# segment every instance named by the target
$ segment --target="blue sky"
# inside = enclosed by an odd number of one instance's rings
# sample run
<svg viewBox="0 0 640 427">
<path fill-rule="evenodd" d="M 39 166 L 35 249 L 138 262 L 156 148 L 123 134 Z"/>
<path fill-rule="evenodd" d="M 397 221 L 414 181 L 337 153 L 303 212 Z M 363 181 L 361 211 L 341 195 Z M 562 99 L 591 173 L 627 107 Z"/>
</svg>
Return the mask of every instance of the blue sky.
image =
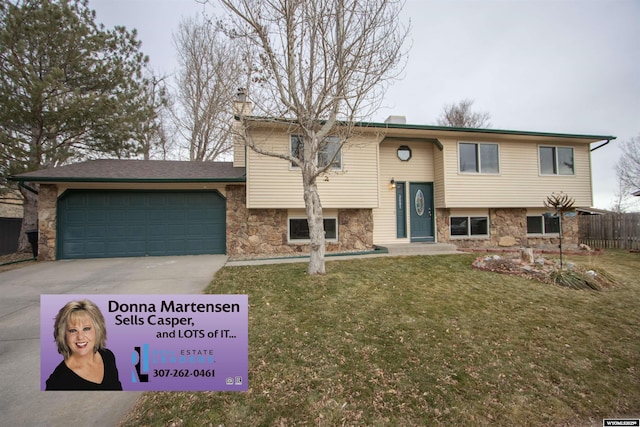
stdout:
<svg viewBox="0 0 640 427">
<path fill-rule="evenodd" d="M 388 90 L 382 109 L 371 119 L 382 122 L 389 115 L 405 115 L 411 124 L 434 124 L 444 105 L 466 98 L 475 100 L 474 108 L 491 114 L 492 127 L 500 129 L 606 135 L 617 135 L 617 140 L 592 153 L 594 205 L 599 208 L 610 208 L 616 186 L 615 165 L 620 155 L 619 143 L 640 134 L 640 0 L 408 0 L 403 11 L 405 20 L 411 22 L 413 43 L 403 77 Z M 96 10 L 97 20 L 108 26 L 119 25 L 137 29 L 143 50 L 150 58 L 151 68 L 169 75 L 177 69 L 172 37 L 181 18 L 202 13 L 215 14 L 213 7 L 193 0 L 90 0 L 90 7 Z"/>
</svg>

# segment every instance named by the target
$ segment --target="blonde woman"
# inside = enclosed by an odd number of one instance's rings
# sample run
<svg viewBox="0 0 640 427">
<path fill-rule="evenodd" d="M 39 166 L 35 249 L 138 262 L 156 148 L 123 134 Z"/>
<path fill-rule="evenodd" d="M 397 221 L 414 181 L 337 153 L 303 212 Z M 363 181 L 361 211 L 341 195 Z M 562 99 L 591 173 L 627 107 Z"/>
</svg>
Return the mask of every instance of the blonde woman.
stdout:
<svg viewBox="0 0 640 427">
<path fill-rule="evenodd" d="M 65 358 L 55 369 L 46 382 L 46 390 L 122 390 L 122 386 L 119 380 L 115 357 L 111 351 L 105 348 L 106 340 L 106 330 L 104 317 L 98 307 L 92 302 L 88 300 L 72 301 L 61 308 L 56 317 L 54 327 L 54 337 L 59 353 Z"/>
</svg>

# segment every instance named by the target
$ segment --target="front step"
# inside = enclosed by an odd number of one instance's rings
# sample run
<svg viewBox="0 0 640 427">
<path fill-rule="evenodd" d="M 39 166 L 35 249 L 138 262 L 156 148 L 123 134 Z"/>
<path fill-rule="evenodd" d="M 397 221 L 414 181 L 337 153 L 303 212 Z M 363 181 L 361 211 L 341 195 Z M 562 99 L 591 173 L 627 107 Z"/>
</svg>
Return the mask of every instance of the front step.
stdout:
<svg viewBox="0 0 640 427">
<path fill-rule="evenodd" d="M 457 246 L 453 244 L 437 243 L 408 243 L 404 244 L 391 244 L 383 246 L 388 250 L 388 255 L 426 255 L 445 254 L 462 253 L 457 251 Z"/>
</svg>

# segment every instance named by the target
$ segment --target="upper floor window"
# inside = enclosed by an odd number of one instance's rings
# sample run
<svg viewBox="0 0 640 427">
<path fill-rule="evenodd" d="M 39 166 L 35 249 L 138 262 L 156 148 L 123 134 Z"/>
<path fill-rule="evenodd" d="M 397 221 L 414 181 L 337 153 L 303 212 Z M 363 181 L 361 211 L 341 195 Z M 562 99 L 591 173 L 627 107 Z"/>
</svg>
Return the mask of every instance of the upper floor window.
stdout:
<svg viewBox="0 0 640 427">
<path fill-rule="evenodd" d="M 574 175 L 574 153 L 573 148 L 568 147 L 539 146 L 539 154 L 540 174 L 547 175 Z"/>
<path fill-rule="evenodd" d="M 318 167 L 322 168 L 327 166 L 331 161 L 331 169 L 342 169 L 342 163 L 340 147 L 340 140 L 336 137 L 325 137 L 325 144 L 318 153 L 317 162 L 318 160 Z M 298 135 L 291 135 L 291 155 L 299 159 L 303 159 L 304 141 L 302 136 Z M 298 167 L 293 163 L 291 163 L 291 167 Z"/>
<path fill-rule="evenodd" d="M 498 144 L 492 143 L 464 143 L 460 142 L 458 147 L 459 153 L 459 168 L 460 172 L 471 173 L 494 174 L 499 173 L 499 155 Z"/>
<path fill-rule="evenodd" d="M 397 150 L 397 157 L 402 161 L 408 161 L 412 158 L 412 153 L 411 148 L 405 145 L 401 145 Z"/>
</svg>

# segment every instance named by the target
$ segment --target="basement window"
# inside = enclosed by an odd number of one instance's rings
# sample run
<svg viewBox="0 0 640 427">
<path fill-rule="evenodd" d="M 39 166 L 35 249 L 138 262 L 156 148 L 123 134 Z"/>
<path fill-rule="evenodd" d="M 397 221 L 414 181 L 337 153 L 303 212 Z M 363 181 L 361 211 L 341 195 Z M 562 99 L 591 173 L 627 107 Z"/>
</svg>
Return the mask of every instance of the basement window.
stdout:
<svg viewBox="0 0 640 427">
<path fill-rule="evenodd" d="M 489 235 L 488 222 L 488 217 L 463 217 L 450 217 L 450 233 L 451 237 L 467 237 L 478 236 L 485 237 Z"/>
<path fill-rule="evenodd" d="M 555 216 L 545 216 L 542 215 L 538 216 L 527 216 L 527 234 L 532 235 L 559 234 L 559 218 Z"/>
<path fill-rule="evenodd" d="M 310 239 L 307 218 L 289 218 L 289 230 L 288 234 L 290 242 L 308 242 Z M 325 239 L 328 241 L 337 241 L 337 218 L 329 218 L 331 217 L 323 219 L 325 234 Z"/>
</svg>

